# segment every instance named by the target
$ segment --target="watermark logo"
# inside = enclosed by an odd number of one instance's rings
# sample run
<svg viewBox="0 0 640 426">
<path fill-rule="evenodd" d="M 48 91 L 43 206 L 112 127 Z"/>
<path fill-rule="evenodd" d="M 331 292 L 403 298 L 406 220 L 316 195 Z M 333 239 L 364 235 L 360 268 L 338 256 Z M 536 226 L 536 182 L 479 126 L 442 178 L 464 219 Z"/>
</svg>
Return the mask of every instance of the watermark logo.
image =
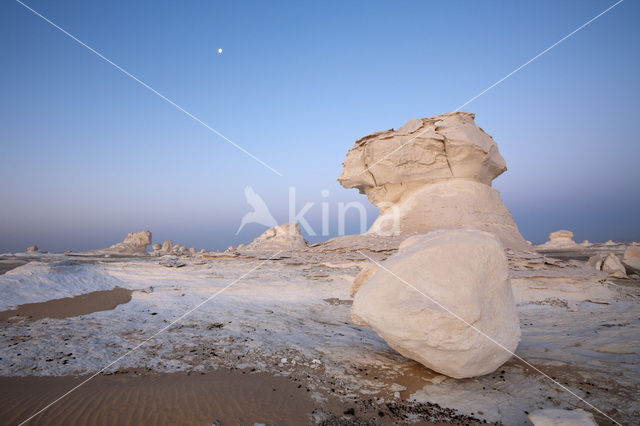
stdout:
<svg viewBox="0 0 640 426">
<path fill-rule="evenodd" d="M 367 232 L 367 211 L 365 205 L 359 201 L 337 202 L 337 236 L 346 236 L 346 226 L 347 214 L 356 211 L 359 222 L 360 234 L 369 233 L 386 236 L 390 236 L 399 234 L 400 211 L 397 205 L 385 206 L 384 211 Z M 262 197 L 254 191 L 252 187 L 247 186 L 244 191 L 247 202 L 253 210 L 245 214 L 236 233 L 237 236 L 246 224 L 259 224 L 271 229 L 279 225 Z M 317 203 L 310 201 L 306 202 L 298 211 L 296 204 L 296 187 L 289 187 L 288 210 L 288 223 L 298 223 L 306 234 L 313 237 L 319 235 L 306 218 Z M 321 195 L 324 200 L 320 203 L 321 223 L 321 236 L 330 236 L 330 231 L 331 204 L 329 200 L 329 190 L 321 190 Z"/>
<path fill-rule="evenodd" d="M 254 191 L 252 187 L 248 186 L 244 189 L 246 201 L 254 210 L 245 214 L 242 219 L 239 227 L 236 233 L 237 236 L 246 224 L 258 224 L 266 226 L 268 229 L 278 225 L 275 219 L 271 213 L 262 197 Z"/>
</svg>

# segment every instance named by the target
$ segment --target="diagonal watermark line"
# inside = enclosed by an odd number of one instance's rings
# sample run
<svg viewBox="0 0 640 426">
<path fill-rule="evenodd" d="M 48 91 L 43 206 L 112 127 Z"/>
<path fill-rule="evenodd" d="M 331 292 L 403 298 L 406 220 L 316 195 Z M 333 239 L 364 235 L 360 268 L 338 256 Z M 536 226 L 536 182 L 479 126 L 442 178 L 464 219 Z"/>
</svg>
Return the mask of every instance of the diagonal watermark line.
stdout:
<svg viewBox="0 0 640 426">
<path fill-rule="evenodd" d="M 624 1 L 625 0 L 620 0 L 615 3 L 574 30 L 518 67 L 514 70 L 497 81 L 479 93 L 468 100 L 453 111 L 454 112 L 458 112 L 464 107 L 489 91 L 524 68 L 531 63 L 545 54 L 558 45 L 589 25 Z M 368 171 L 374 166 L 384 160 L 428 131 L 429 127 L 402 144 L 372 164 L 365 167 L 365 169 L 355 176 L 359 176 Z"/>
<path fill-rule="evenodd" d="M 403 283 L 443 309 L 448 313 L 505 351 L 552 382 L 578 399 L 585 404 L 617 425 L 622 426 L 621 424 L 599 409 L 591 404 L 568 388 L 552 378 L 548 375 L 518 355 L 508 349 L 503 345 L 481 330 L 467 321 L 459 315 L 452 311 L 442 304 L 393 272 L 380 263 L 358 250 L 357 252 L 384 270 L 392 275 Z"/>
<path fill-rule="evenodd" d="M 178 322 L 185 318 L 205 304 L 210 301 L 229 288 L 266 263 L 279 255 L 284 250 L 280 250 L 254 267 L 244 274 L 203 301 L 168 324 L 124 354 L 119 357 L 65 393 L 20 423 L 19 426 L 22 426 L 55 404 L 60 401 L 79 388 L 103 372 L 111 367 L 130 354 L 138 349 L 146 343 L 153 339 L 157 336 L 171 327 Z"/>
<path fill-rule="evenodd" d="M 203 126 L 223 139 L 242 152 L 279 176 L 284 175 L 262 160 L 248 151 L 244 148 L 185 109 L 132 74 L 105 56 L 56 24 L 20 0 L 14 0 L 18 3 L 51 25 L 84 47 L 123 73 L 179 110 Z"/>
</svg>

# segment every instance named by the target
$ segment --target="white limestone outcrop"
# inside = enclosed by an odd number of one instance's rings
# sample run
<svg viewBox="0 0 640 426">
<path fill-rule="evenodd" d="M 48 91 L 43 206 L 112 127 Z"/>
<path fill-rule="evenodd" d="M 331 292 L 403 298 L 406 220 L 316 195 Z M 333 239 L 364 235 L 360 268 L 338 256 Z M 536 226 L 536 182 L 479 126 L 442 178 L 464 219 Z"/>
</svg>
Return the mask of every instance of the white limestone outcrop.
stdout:
<svg viewBox="0 0 640 426">
<path fill-rule="evenodd" d="M 308 244 L 301 232 L 299 223 L 295 222 L 276 226 L 268 229 L 262 234 L 255 238 L 251 243 L 247 244 L 242 247 L 238 246 L 235 250 L 250 251 L 267 251 L 290 250 L 297 250 L 307 248 Z"/>
<path fill-rule="evenodd" d="M 147 255 L 147 246 L 152 243 L 152 233 L 147 230 L 144 231 L 129 233 L 125 239 L 121 242 L 104 249 L 92 250 L 84 252 L 85 254 L 102 255 L 133 256 Z"/>
<path fill-rule="evenodd" d="M 375 133 L 360 139 L 348 153 L 344 165 L 344 170 L 338 180 L 345 188 L 356 188 L 380 209 L 380 215 L 368 232 L 380 235 L 424 233 L 439 229 L 455 229 L 467 226 L 493 233 L 507 247 L 525 250 L 529 249 L 510 213 L 502 202 L 498 191 L 491 187 L 492 181 L 506 170 L 506 164 L 492 138 L 474 123 L 475 114 L 464 112 L 454 112 L 429 118 L 413 119 L 397 130 L 389 130 Z"/>
<path fill-rule="evenodd" d="M 361 274 L 362 282 L 370 275 L 370 278 L 356 288 L 352 309 L 352 318 L 357 323 L 371 327 L 393 348 L 403 355 L 419 362 L 435 371 L 456 378 L 474 377 L 490 373 L 510 358 L 520 339 L 520 330 L 503 247 L 495 236 L 486 232 L 470 229 L 436 231 L 408 238 L 401 244 L 397 254 L 382 262 L 378 268 L 366 267 Z"/>
</svg>

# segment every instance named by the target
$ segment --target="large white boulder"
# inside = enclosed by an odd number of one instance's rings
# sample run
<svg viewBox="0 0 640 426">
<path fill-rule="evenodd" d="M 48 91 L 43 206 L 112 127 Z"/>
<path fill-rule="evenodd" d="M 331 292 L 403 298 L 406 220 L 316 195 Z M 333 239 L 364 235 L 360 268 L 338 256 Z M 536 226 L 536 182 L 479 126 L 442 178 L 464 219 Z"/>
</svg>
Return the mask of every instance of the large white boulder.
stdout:
<svg viewBox="0 0 640 426">
<path fill-rule="evenodd" d="M 580 409 L 568 410 L 549 408 L 535 411 L 528 415 L 534 426 L 598 426 L 592 414 Z"/>
<path fill-rule="evenodd" d="M 640 274 L 640 246 L 629 246 L 625 251 L 623 257 L 622 262 L 627 269 L 630 274 Z"/>
<path fill-rule="evenodd" d="M 466 378 L 491 373 L 510 358 L 520 339 L 520 329 L 508 273 L 507 263 L 502 244 L 491 233 L 470 229 L 434 231 L 428 234 L 410 237 L 401 244 L 397 254 L 382 262 L 378 268 L 366 268 L 362 275 L 371 277 L 357 288 L 352 307 L 352 318 L 356 323 L 371 327 L 393 348 L 406 357 L 416 360 L 432 370 L 456 378 Z"/>
<path fill-rule="evenodd" d="M 469 226 L 494 233 L 506 247 L 525 250 L 529 248 L 496 190 L 491 187 L 492 181 L 506 170 L 506 164 L 492 138 L 474 123 L 475 114 L 464 112 L 455 112 L 427 118 L 410 120 L 397 130 L 390 130 L 374 133 L 358 140 L 348 153 L 344 162 L 344 171 L 338 179 L 341 185 L 347 188 L 356 188 L 380 209 L 380 216 L 368 232 L 380 235 L 410 235 L 429 232 L 436 229 L 456 229 Z"/>
<path fill-rule="evenodd" d="M 276 226 L 268 229 L 262 234 L 257 237 L 250 243 L 242 247 L 242 251 L 266 251 L 289 250 L 297 250 L 307 248 L 308 244 L 301 233 L 299 223 L 295 222 Z"/>
</svg>

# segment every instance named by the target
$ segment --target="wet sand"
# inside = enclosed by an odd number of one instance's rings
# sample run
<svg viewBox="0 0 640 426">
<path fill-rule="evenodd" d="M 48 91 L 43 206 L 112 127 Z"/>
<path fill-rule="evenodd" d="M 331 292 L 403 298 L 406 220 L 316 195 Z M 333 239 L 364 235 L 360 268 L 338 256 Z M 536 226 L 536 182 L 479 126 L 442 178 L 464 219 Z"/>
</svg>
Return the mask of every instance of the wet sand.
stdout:
<svg viewBox="0 0 640 426">
<path fill-rule="evenodd" d="M 19 306 L 14 310 L 0 311 L 0 321 L 6 321 L 10 319 L 15 319 L 20 320 L 24 318 L 31 320 L 36 320 L 44 318 L 66 318 L 88 314 L 100 311 L 111 310 L 121 304 L 131 301 L 132 290 L 117 287 L 111 290 L 96 291 L 74 297 L 55 299 L 44 302 L 24 304 Z"/>
<path fill-rule="evenodd" d="M 215 424 L 233 425 L 258 423 L 292 425 L 308 424 L 313 407 L 309 393 L 284 377 L 236 370 L 220 370 L 205 374 L 164 374 L 140 376 L 131 374 L 119 374 L 96 377 L 31 420 L 28 425 L 53 425 L 174 424 L 192 425 Z M 56 377 L 29 376 L 25 377 L 0 377 L 0 418 L 3 424 L 11 425 L 20 423 L 87 378 L 87 376 L 72 377 L 68 376 Z"/>
</svg>

